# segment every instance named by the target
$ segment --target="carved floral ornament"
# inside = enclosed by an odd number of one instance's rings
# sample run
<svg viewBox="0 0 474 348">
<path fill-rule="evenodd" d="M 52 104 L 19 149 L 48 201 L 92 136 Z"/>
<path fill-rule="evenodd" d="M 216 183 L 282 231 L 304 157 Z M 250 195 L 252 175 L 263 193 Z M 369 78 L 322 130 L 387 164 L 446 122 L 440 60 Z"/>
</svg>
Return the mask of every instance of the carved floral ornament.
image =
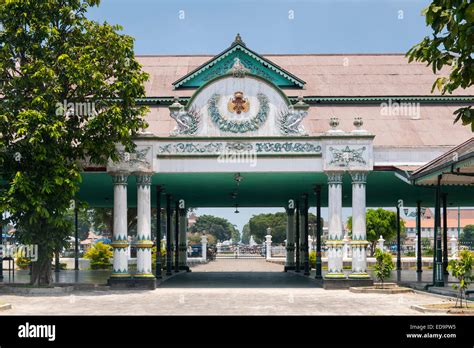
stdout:
<svg viewBox="0 0 474 348">
<path fill-rule="evenodd" d="M 269 109 L 268 97 L 262 93 L 256 94 L 259 102 L 259 109 L 255 116 L 242 120 L 232 120 L 222 115 L 218 107 L 218 103 L 221 97 L 219 94 L 212 95 L 208 102 L 208 112 L 213 123 L 221 130 L 225 132 L 240 133 L 244 133 L 258 130 L 261 125 L 267 120 Z M 229 102 L 228 108 L 231 109 L 231 108 L 239 114 L 243 111 L 245 113 L 249 106 L 248 101 L 242 99 L 244 94 L 241 92 L 236 92 L 234 99 Z M 236 99 L 238 95 L 240 99 Z"/>
<path fill-rule="evenodd" d="M 261 142 L 257 141 L 255 142 L 184 142 L 163 144 L 158 147 L 158 155 L 166 156 L 171 155 L 190 155 L 194 154 L 213 155 L 218 155 L 224 153 L 235 153 L 250 152 L 258 154 L 299 154 L 322 155 L 322 147 L 318 142 L 312 141 L 307 142 L 303 141 L 267 142 Z"/>
<path fill-rule="evenodd" d="M 351 164 L 355 163 L 360 164 L 366 165 L 366 161 L 363 157 L 363 153 L 366 151 L 366 147 L 364 146 L 357 148 L 353 148 L 346 146 L 341 149 L 330 146 L 329 149 L 332 158 L 329 162 L 330 165 L 336 165 L 342 167 L 347 167 Z"/>
<path fill-rule="evenodd" d="M 268 96 L 260 92 L 257 96 L 259 107 L 257 112 L 254 116 L 241 119 L 231 119 L 223 115 L 219 109 L 218 105 L 221 98 L 221 94 L 213 94 L 207 103 L 208 112 L 211 120 L 221 131 L 241 134 L 256 131 L 267 121 L 270 109 Z M 277 113 L 277 124 L 281 135 L 308 135 L 302 124 L 303 119 L 307 116 L 309 106 L 300 98 L 299 102 L 288 107 L 284 107 Z M 201 113 L 194 108 L 186 110 L 179 100 L 175 98 L 175 102 L 169 107 L 170 111 L 170 116 L 176 121 L 176 125 L 171 134 L 172 136 L 187 135 L 196 135 L 199 129 L 201 122 Z M 250 102 L 243 92 L 237 90 L 227 103 L 227 111 L 240 116 L 250 111 Z"/>
</svg>

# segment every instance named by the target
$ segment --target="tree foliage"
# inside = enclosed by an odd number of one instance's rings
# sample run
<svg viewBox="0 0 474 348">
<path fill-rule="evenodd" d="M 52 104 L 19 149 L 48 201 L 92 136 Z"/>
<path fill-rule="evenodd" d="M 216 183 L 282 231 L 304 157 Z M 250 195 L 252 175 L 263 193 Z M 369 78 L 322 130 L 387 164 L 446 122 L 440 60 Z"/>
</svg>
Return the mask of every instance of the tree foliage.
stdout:
<svg viewBox="0 0 474 348">
<path fill-rule="evenodd" d="M 194 233 L 198 232 L 202 234 L 203 233 L 207 233 L 214 236 L 216 240 L 221 242 L 227 240 L 231 239 L 235 240 L 240 240 L 240 234 L 234 225 L 230 223 L 227 219 L 210 215 L 204 215 L 197 217 L 195 224 L 190 227 L 190 232 Z"/>
<path fill-rule="evenodd" d="M 284 243 L 286 238 L 287 220 L 287 214 L 284 212 L 279 212 L 275 213 L 253 215 L 248 224 L 249 228 L 247 232 L 246 230 L 245 240 L 249 239 L 252 234 L 256 243 L 262 243 L 265 239 L 265 235 L 267 235 L 267 229 L 270 228 L 272 237 L 272 243 Z M 309 220 L 309 225 L 315 225 L 316 219 L 315 214 L 308 214 Z M 307 233 L 312 234 L 312 230 L 310 227 Z"/>
<path fill-rule="evenodd" d="M 472 274 L 472 265 L 474 261 L 472 254 L 469 250 L 464 250 L 460 252 L 460 259 L 453 259 L 449 261 L 447 269 L 453 277 L 457 278 L 460 284 L 452 284 L 453 288 L 459 290 L 459 294 L 455 305 L 457 308 L 458 300 L 460 301 L 460 307 L 464 306 L 463 305 L 463 298 L 465 298 L 465 292 L 474 278 Z M 467 301 L 466 306 L 467 308 Z"/>
<path fill-rule="evenodd" d="M 460 236 L 460 241 L 463 243 L 473 243 L 474 241 L 474 225 L 466 225 L 463 229 L 463 231 Z"/>
<path fill-rule="evenodd" d="M 61 247 L 71 231 L 71 221 L 65 218 L 70 202 L 78 191 L 81 178 L 81 164 L 85 162 L 104 165 L 108 159 L 118 160 L 117 144 L 122 144 L 127 151 L 132 152 L 134 147 L 132 137 L 146 126 L 143 116 L 147 108 L 136 105 L 136 99 L 145 95 L 144 84 L 147 77 L 134 57 L 132 37 L 117 33 L 122 27 L 99 23 L 86 19 L 87 8 L 99 5 L 99 0 L 44 0 L 40 1 L 20 0 L 0 1 L 0 94 L 3 98 L 0 104 L 0 155 L 1 177 L 6 183 L 5 191 L 0 196 L 0 211 L 9 211 L 11 221 L 18 227 L 20 240 L 24 243 L 38 245 L 39 259 L 32 266 L 32 283 L 38 285 L 51 284 L 51 258 L 53 251 Z"/>
<path fill-rule="evenodd" d="M 287 215 L 283 212 L 278 212 L 276 213 L 271 213 L 254 215 L 250 218 L 249 223 L 249 229 L 250 235 L 253 235 L 254 239 L 257 243 L 261 243 L 265 241 L 265 235 L 269 234 L 266 229 L 271 228 L 272 242 L 275 243 L 283 243 L 286 238 Z"/>
<path fill-rule="evenodd" d="M 474 3 L 466 0 L 433 0 L 429 6 L 425 8 L 422 13 L 425 17 L 426 25 L 432 29 L 432 35 L 426 37 L 419 43 L 413 46 L 407 53 L 410 62 L 414 60 L 424 62 L 430 66 L 435 74 L 440 72 L 443 67 L 448 67 L 450 71 L 449 76 L 441 76 L 436 79 L 433 85 L 432 91 L 437 87 L 443 94 L 450 93 L 459 88 L 467 88 L 473 85 L 474 81 Z M 462 124 L 471 126 L 472 131 L 474 131 L 474 110 L 471 105 L 455 111 L 455 122 L 461 120 Z"/>
<path fill-rule="evenodd" d="M 111 266 L 111 259 L 113 255 L 112 247 L 109 245 L 101 243 L 103 242 L 99 242 L 92 245 L 87 251 L 84 255 L 84 259 L 85 258 L 90 260 L 91 269 L 109 269 Z"/>
<path fill-rule="evenodd" d="M 250 240 L 250 228 L 249 223 L 247 223 L 243 226 L 242 231 L 242 235 L 241 242 L 244 244 L 249 244 Z"/>
<path fill-rule="evenodd" d="M 375 246 L 380 235 L 388 242 L 392 241 L 396 237 L 397 231 L 397 216 L 396 212 L 391 211 L 380 208 L 376 209 L 368 209 L 366 213 L 366 221 L 367 241 L 371 243 L 372 254 L 375 250 Z M 352 230 L 352 216 L 350 216 L 347 222 L 347 226 L 349 230 Z M 400 225 L 401 233 L 404 232 L 404 221 L 400 219 Z"/>
<path fill-rule="evenodd" d="M 376 262 L 374 266 L 374 273 L 376 277 L 382 284 L 382 288 L 384 287 L 384 283 L 385 279 L 389 278 L 394 267 L 394 262 L 393 264 L 392 256 L 389 252 L 385 252 L 378 247 L 375 251 Z"/>
</svg>

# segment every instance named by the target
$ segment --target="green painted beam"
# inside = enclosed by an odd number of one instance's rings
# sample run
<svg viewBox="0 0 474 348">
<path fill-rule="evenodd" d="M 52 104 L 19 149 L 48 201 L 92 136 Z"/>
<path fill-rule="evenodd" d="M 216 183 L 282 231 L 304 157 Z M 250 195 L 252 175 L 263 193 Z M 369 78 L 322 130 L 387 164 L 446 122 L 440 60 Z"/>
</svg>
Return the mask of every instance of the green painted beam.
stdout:
<svg viewBox="0 0 474 348">
<path fill-rule="evenodd" d="M 457 105 L 462 104 L 470 104 L 474 103 L 474 96 L 304 96 L 304 101 L 310 105 L 322 105 L 345 104 L 349 105 L 374 104 L 379 104 L 390 100 L 393 102 L 416 102 L 422 104 L 453 104 Z M 172 104 L 174 97 L 168 96 L 166 97 L 149 97 L 137 99 L 137 103 L 143 105 L 157 105 L 168 106 Z M 298 97 L 293 96 L 289 96 L 290 101 L 295 104 L 298 100 Z M 191 97 L 180 97 L 180 101 L 186 104 Z"/>
<path fill-rule="evenodd" d="M 289 198 L 297 199 L 305 192 L 310 194 L 310 205 L 314 206 L 313 188 L 317 184 L 322 184 L 322 205 L 327 206 L 327 181 L 325 173 L 240 173 L 244 178 L 238 187 L 234 179 L 234 173 L 190 173 L 162 174 L 158 173 L 153 175 L 152 186 L 152 205 L 156 206 L 155 185 L 161 185 L 166 193 L 170 193 L 174 199 L 185 199 L 188 207 L 233 207 L 236 203 L 241 207 L 283 207 Z M 416 201 L 421 199 L 423 206 L 432 206 L 434 202 L 434 190 L 428 187 L 417 187 L 404 182 L 395 176 L 394 172 L 388 171 L 374 171 L 369 174 L 367 185 L 367 207 L 394 207 L 399 199 L 404 200 L 404 206 L 416 207 Z M 111 177 L 106 173 L 94 173 L 83 173 L 83 180 L 79 194 L 79 198 L 88 202 L 91 207 L 113 207 L 113 187 Z M 473 206 L 474 189 L 470 187 L 442 187 L 448 194 L 448 205 L 459 206 Z M 352 198 L 351 193 L 351 179 L 347 173 L 344 177 L 343 190 L 343 207 L 350 207 Z M 128 203 L 130 207 L 136 207 L 136 184 L 135 179 L 132 175 L 129 179 L 128 192 Z M 237 192 L 237 199 L 233 199 L 231 193 Z"/>
</svg>

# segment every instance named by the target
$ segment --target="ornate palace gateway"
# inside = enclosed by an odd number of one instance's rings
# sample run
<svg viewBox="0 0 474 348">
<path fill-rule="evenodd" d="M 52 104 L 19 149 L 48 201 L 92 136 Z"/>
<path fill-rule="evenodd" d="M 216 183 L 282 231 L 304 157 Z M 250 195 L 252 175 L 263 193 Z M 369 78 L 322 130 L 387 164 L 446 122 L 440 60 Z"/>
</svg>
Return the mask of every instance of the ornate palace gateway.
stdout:
<svg viewBox="0 0 474 348">
<path fill-rule="evenodd" d="M 142 284 L 153 287 L 151 248 L 162 231 L 151 231 L 151 207 L 166 207 L 166 213 L 157 215 L 159 224 L 165 218 L 167 229 L 167 272 L 186 270 L 186 249 L 187 209 L 191 207 L 285 207 L 288 214 L 286 270 L 303 267 L 308 275 L 308 210 L 314 205 L 319 216 L 321 206 L 328 206 L 328 237 L 326 242 L 328 266 L 324 279 L 369 279 L 366 269 L 366 206 L 395 206 L 401 199 L 405 206 L 414 206 L 419 199 L 427 206 L 433 203 L 431 191 L 412 185 L 408 179 L 408 173 L 471 136 L 469 129 L 452 125 L 452 112 L 461 105 L 474 102 L 467 89 L 463 95 L 445 97 L 429 94 L 433 77 L 430 70 L 418 64 L 409 65 L 403 55 L 277 55 L 264 57 L 249 49 L 238 35 L 230 47 L 216 56 L 147 56 L 138 58 L 151 77 L 147 85 L 148 97 L 139 102 L 150 106 L 149 126 L 136 141 L 136 153 L 122 153 L 120 162 L 111 163 L 105 168 L 85 168 L 80 196 L 92 206 L 114 206 L 113 240 L 114 254 L 112 285 Z M 343 272 L 343 206 L 352 208 L 352 271 Z M 137 250 L 137 271 L 132 275 L 128 268 L 127 249 L 130 244 L 127 229 L 127 207 L 137 207 L 137 237 L 131 242 Z M 472 205 L 472 198 L 459 187 L 447 190 L 456 194 L 454 205 Z M 321 258 L 318 252 L 317 275 L 321 276 Z M 318 250 L 321 250 L 321 225 L 318 229 Z"/>
</svg>

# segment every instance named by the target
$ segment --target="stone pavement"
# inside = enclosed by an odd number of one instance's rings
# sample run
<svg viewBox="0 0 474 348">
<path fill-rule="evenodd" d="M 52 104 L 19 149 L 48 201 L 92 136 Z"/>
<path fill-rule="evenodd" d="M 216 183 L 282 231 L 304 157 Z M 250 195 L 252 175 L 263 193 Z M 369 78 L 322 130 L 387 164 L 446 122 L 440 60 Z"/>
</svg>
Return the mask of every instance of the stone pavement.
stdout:
<svg viewBox="0 0 474 348">
<path fill-rule="evenodd" d="M 281 271 L 281 266 L 275 266 L 262 260 L 218 260 L 208 264 L 194 267 L 191 273 L 182 272 L 169 279 L 154 291 L 78 291 L 60 296 L 6 295 L 0 295 L 0 300 L 13 306 L 12 310 L 2 311 L 0 315 L 162 315 L 423 315 L 409 308 L 414 304 L 440 303 L 447 300 L 427 294 L 413 293 L 395 295 L 357 294 L 344 290 L 324 290 L 312 279 L 289 272 L 285 273 Z"/>
</svg>

